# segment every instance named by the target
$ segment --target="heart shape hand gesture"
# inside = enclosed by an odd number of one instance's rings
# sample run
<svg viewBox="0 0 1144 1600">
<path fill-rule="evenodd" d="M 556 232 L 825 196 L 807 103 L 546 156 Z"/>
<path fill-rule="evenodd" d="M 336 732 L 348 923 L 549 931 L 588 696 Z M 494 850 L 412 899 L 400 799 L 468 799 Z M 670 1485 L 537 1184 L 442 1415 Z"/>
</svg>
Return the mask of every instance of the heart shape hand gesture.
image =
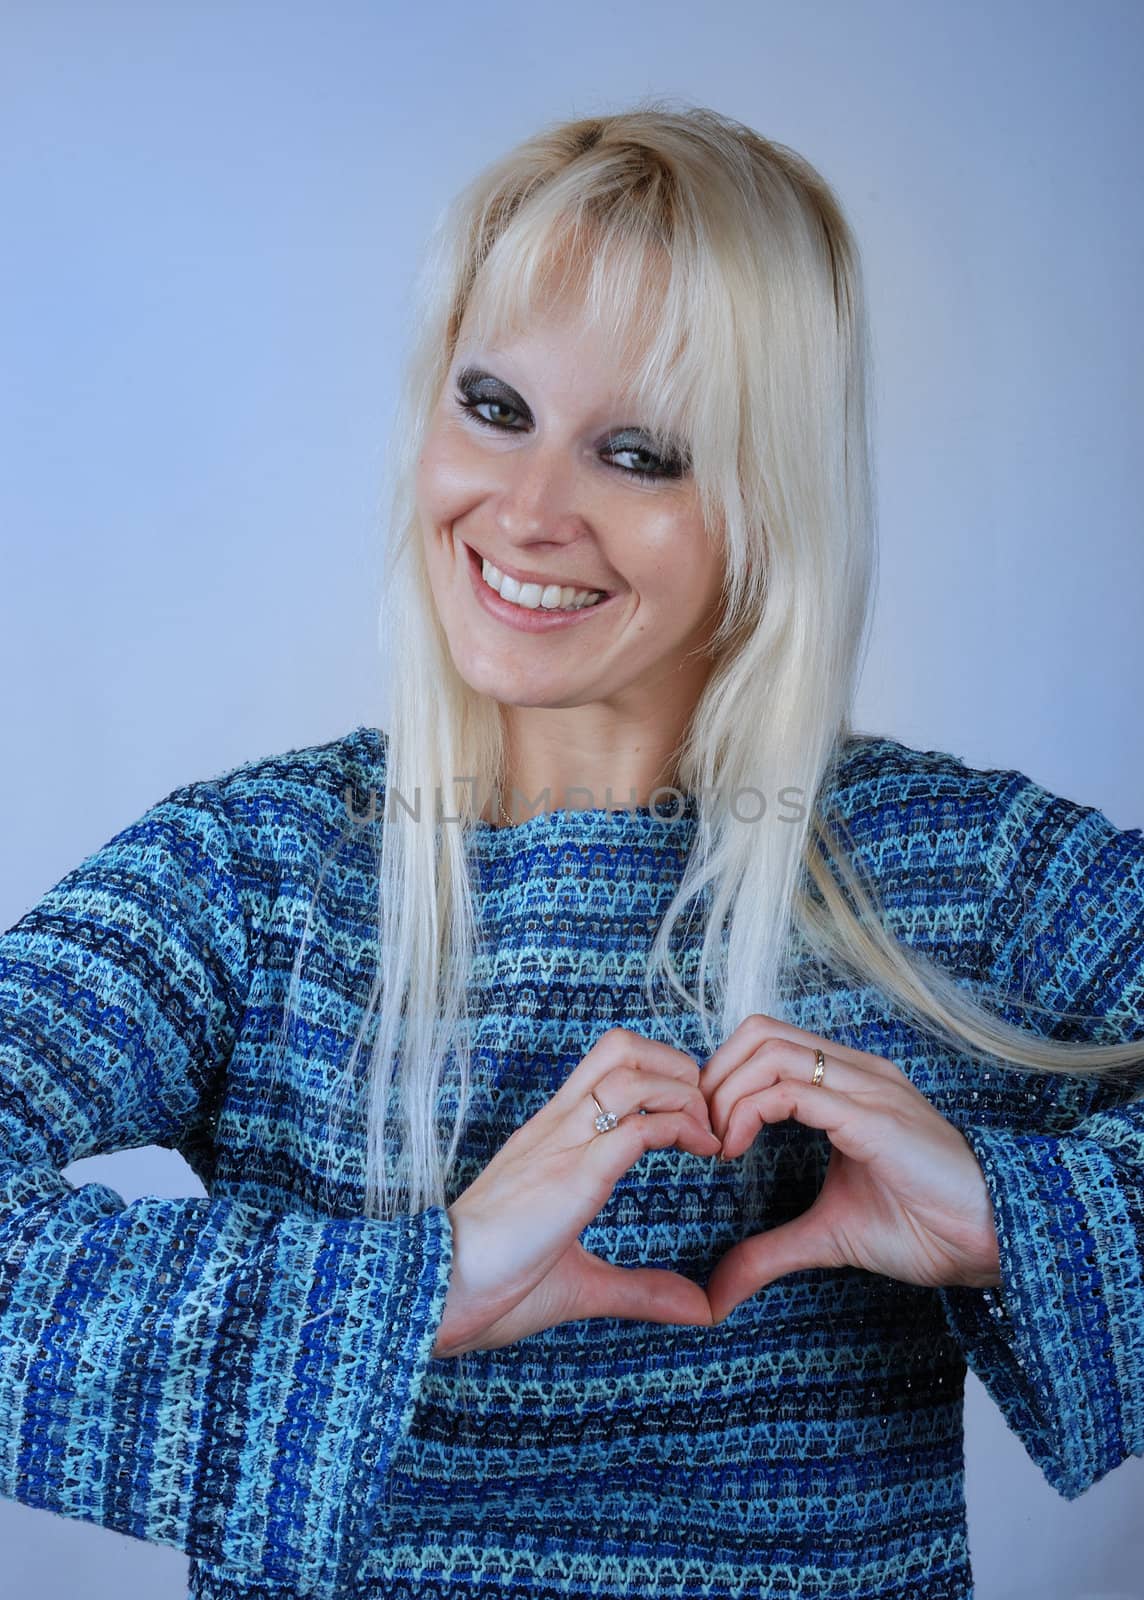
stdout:
<svg viewBox="0 0 1144 1600">
<path fill-rule="evenodd" d="M 915 1284 L 982 1287 L 1001 1283 L 997 1236 L 984 1174 L 964 1134 L 937 1111 L 892 1061 L 844 1046 L 762 1013 L 747 1017 L 700 1069 L 689 1055 L 625 1029 L 612 1029 L 590 1050 L 547 1105 L 513 1134 L 477 1179 L 448 1207 L 453 1251 L 449 1289 L 433 1353 L 437 1358 L 499 1347 L 563 1321 L 598 1316 L 708 1325 L 721 1322 L 735 1306 L 778 1277 L 807 1268 L 852 1266 Z M 790 1118 L 826 1131 L 832 1150 L 823 1186 L 809 1210 L 790 1222 L 739 1241 L 719 1260 L 705 1288 L 665 1268 L 623 1268 L 586 1252 L 577 1235 L 600 1211 L 619 1178 L 645 1150 L 675 1145 L 696 1154 L 734 1159 L 749 1147 L 763 1126 Z"/>
</svg>

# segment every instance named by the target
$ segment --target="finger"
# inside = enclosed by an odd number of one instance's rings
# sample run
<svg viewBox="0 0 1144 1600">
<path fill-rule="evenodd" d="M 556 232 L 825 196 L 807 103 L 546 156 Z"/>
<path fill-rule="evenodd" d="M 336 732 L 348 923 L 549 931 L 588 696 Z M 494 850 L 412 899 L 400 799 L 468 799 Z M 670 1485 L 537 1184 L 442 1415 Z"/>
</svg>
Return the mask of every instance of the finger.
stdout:
<svg viewBox="0 0 1144 1600">
<path fill-rule="evenodd" d="M 644 1151 L 676 1146 L 698 1156 L 710 1158 L 718 1152 L 721 1142 L 711 1130 L 700 1127 L 686 1111 L 663 1111 L 641 1116 L 636 1114 L 622 1120 L 616 1128 L 603 1133 L 594 1132 L 584 1156 L 593 1161 L 610 1184 L 630 1168 Z"/>
<path fill-rule="evenodd" d="M 702 1068 L 701 1081 L 709 1102 L 711 1095 L 725 1080 L 733 1072 L 747 1060 L 770 1038 L 785 1039 L 789 1042 L 808 1043 L 812 1040 L 825 1049 L 827 1042 L 763 1013 L 753 1013 L 744 1019 L 712 1055 Z"/>
<path fill-rule="evenodd" d="M 616 1067 L 626 1066 L 635 1067 L 669 1078 L 680 1078 L 687 1083 L 699 1083 L 699 1062 L 687 1053 L 663 1042 L 660 1038 L 646 1038 L 627 1027 L 611 1027 L 587 1054 L 595 1060 L 595 1072 L 589 1075 L 595 1077 Z"/>
<path fill-rule="evenodd" d="M 706 1061 L 701 1071 L 701 1081 L 707 1096 L 721 1084 L 729 1073 L 752 1055 L 767 1038 L 778 1038 L 793 1044 L 820 1048 L 830 1056 L 851 1065 L 861 1066 L 881 1077 L 903 1076 L 896 1065 L 872 1053 L 861 1051 L 764 1013 L 753 1013 L 746 1018 Z"/>
<path fill-rule="evenodd" d="M 637 1067 L 621 1066 L 612 1070 L 584 1091 L 594 1117 L 599 1114 L 592 1098 L 593 1094 L 605 1112 L 611 1112 L 619 1119 L 638 1112 L 641 1108 L 647 1111 L 673 1109 L 686 1110 L 701 1128 L 710 1129 L 708 1104 L 698 1084 L 675 1078 L 665 1078 Z"/>
<path fill-rule="evenodd" d="M 732 1112 L 722 1146 L 724 1159 L 733 1159 L 750 1146 L 762 1126 L 790 1119 L 827 1132 L 833 1145 L 845 1154 L 865 1163 L 885 1147 L 889 1116 L 884 1106 L 863 1103 L 838 1090 L 784 1078 L 767 1088 L 740 1101 Z"/>
<path fill-rule="evenodd" d="M 745 1239 L 730 1248 L 717 1263 L 705 1287 L 714 1323 L 721 1322 L 734 1307 L 774 1280 L 792 1272 L 821 1267 L 833 1268 L 847 1264 L 829 1236 L 824 1233 L 812 1207 L 794 1220 Z"/>
<path fill-rule="evenodd" d="M 612 1316 L 629 1320 L 710 1325 L 712 1320 L 707 1294 L 700 1285 L 668 1269 L 650 1268 L 626 1268 L 607 1262 L 589 1252 L 585 1256 L 584 1306 L 577 1308 L 576 1317 Z"/>
<path fill-rule="evenodd" d="M 721 1137 L 725 1136 L 733 1108 L 738 1101 L 782 1079 L 795 1079 L 815 1087 L 830 1087 L 847 1094 L 875 1096 L 883 1106 L 890 1091 L 886 1079 L 824 1051 L 824 1072 L 819 1085 L 812 1085 L 818 1057 L 815 1049 L 774 1036 L 767 1039 L 737 1069 L 733 1069 L 712 1092 L 707 1084 L 702 1084 L 709 1110 L 710 1125 Z"/>
<path fill-rule="evenodd" d="M 630 1030 L 614 1028 L 608 1030 L 587 1052 L 537 1116 L 547 1121 L 549 1112 L 561 1119 L 567 1116 L 573 1104 L 584 1097 L 609 1070 L 622 1065 L 638 1066 L 658 1076 L 674 1078 L 693 1085 L 699 1082 L 699 1063 L 688 1054 L 660 1041 L 650 1040 Z"/>
</svg>

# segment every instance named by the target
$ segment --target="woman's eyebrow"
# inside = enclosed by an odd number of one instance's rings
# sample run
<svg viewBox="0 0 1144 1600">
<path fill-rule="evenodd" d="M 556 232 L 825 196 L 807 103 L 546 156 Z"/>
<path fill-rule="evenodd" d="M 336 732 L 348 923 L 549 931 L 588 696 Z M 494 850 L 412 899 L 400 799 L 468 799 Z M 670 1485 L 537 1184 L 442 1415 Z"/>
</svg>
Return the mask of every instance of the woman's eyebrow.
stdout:
<svg viewBox="0 0 1144 1600">
<path fill-rule="evenodd" d="M 475 387 L 480 383 L 485 382 L 493 385 L 523 411 L 531 415 L 531 411 L 523 397 L 511 384 L 484 368 L 467 362 L 457 370 L 455 381 L 459 388 Z M 614 426 L 610 431 L 615 434 L 632 433 L 645 434 L 649 437 L 655 437 L 655 430 L 646 424 L 635 422 L 627 422 Z"/>
</svg>

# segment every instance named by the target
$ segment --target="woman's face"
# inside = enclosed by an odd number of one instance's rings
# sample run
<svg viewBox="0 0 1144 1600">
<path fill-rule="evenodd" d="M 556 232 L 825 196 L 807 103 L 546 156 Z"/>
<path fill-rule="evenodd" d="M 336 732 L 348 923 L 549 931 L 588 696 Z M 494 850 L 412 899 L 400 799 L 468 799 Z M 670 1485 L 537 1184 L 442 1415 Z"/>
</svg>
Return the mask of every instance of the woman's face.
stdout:
<svg viewBox="0 0 1144 1600">
<path fill-rule="evenodd" d="M 474 689 L 508 705 L 558 707 L 601 705 L 638 721 L 672 721 L 689 714 L 713 665 L 703 650 L 717 619 L 723 561 L 705 534 L 687 461 L 656 456 L 623 394 L 624 374 L 598 332 L 583 325 L 574 306 L 563 303 L 493 349 L 472 342 L 466 320 L 418 462 L 416 494 L 433 594 L 457 670 Z M 525 586 L 501 598 L 481 574 L 485 561 Z M 604 592 L 604 600 L 572 611 L 568 590 Z"/>
</svg>

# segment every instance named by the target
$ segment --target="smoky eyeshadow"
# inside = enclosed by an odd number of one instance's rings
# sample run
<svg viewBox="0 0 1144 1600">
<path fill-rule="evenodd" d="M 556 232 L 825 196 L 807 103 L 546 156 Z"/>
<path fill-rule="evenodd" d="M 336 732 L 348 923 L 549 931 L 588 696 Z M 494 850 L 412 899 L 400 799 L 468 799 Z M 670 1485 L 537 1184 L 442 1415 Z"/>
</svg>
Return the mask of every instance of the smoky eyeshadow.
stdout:
<svg viewBox="0 0 1144 1600">
<path fill-rule="evenodd" d="M 480 367 L 466 365 L 458 370 L 455 381 L 459 390 L 475 399 L 507 405 L 519 412 L 521 416 L 532 420 L 532 413 L 520 394 L 511 386 Z M 608 448 L 613 451 L 644 450 L 650 453 L 657 449 L 655 438 L 648 430 L 628 426 L 608 436 Z M 663 458 L 666 464 L 677 469 L 687 469 L 687 453 L 668 443 L 668 452 Z"/>
<path fill-rule="evenodd" d="M 456 381 L 458 388 L 466 392 L 479 392 L 482 399 L 490 399 L 510 405 L 523 415 L 531 418 L 531 412 L 519 394 L 510 386 L 480 368 L 464 367 L 457 374 Z"/>
</svg>

